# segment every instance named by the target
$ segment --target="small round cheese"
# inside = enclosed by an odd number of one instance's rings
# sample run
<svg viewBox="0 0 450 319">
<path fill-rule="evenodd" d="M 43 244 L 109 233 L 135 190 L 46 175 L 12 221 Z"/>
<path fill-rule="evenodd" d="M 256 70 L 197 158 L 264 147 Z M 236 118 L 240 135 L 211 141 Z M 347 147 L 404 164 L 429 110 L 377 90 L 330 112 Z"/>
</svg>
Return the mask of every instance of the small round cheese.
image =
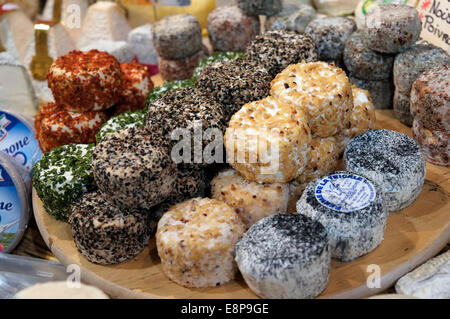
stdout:
<svg viewBox="0 0 450 319">
<path fill-rule="evenodd" d="M 236 246 L 236 259 L 239 269 L 250 289 L 260 297 L 274 299 L 303 299 L 316 297 L 324 290 L 328 282 L 330 269 L 330 253 L 328 236 L 326 230 L 320 223 L 300 214 L 277 214 L 263 219 L 252 226 Z"/>
<path fill-rule="evenodd" d="M 232 207 L 239 216 L 246 226 L 248 228 L 262 218 L 278 213 L 286 213 L 289 196 L 289 189 L 288 184 L 275 183 L 273 184 L 262 184 L 255 182 L 248 181 L 232 169 L 226 169 L 218 174 L 211 182 L 211 194 L 213 198 L 223 201 Z"/>
<path fill-rule="evenodd" d="M 142 128 L 128 128 L 109 134 L 98 143 L 93 152 L 92 159 L 92 167 L 95 180 L 97 185 L 108 201 L 120 208 L 127 209 L 148 209 L 164 201 L 171 192 L 177 173 L 177 169 L 168 152 L 166 146 L 156 135 Z"/>
<path fill-rule="evenodd" d="M 314 8 L 310 5 L 306 3 L 300 3 L 298 4 L 284 4 L 283 9 L 280 13 L 267 19 L 265 24 L 266 30 L 282 30 L 295 31 L 298 33 L 303 33 L 309 22 L 315 18 L 316 12 Z"/>
<path fill-rule="evenodd" d="M 350 82 L 358 87 L 369 91 L 371 98 L 376 109 L 391 109 L 392 107 L 394 90 L 395 90 L 393 82 L 391 78 L 384 80 L 380 80 L 374 81 L 358 79 L 351 74 L 349 74 L 349 78 Z"/>
<path fill-rule="evenodd" d="M 393 212 L 401 210 L 407 207 L 413 203 L 421 191 L 424 181 L 426 172 L 425 161 L 420 149 L 416 142 L 408 136 L 398 132 L 384 129 L 380 129 L 367 132 L 356 137 L 348 144 L 344 154 L 344 158 L 346 170 L 363 176 L 380 185 L 382 191 L 386 199 L 387 208 L 389 212 Z"/>
<path fill-rule="evenodd" d="M 200 50 L 191 56 L 185 58 L 173 60 L 167 59 L 160 57 L 158 60 L 158 65 L 160 73 L 163 79 L 172 81 L 175 80 L 184 80 L 189 79 L 192 77 L 194 69 L 200 61 L 206 57 L 204 50 Z"/>
<path fill-rule="evenodd" d="M 103 194 L 98 191 L 85 195 L 71 205 L 71 213 L 69 217 L 69 222 L 75 242 L 77 248 L 84 257 L 91 262 L 101 264 L 117 264 L 133 258 L 141 252 L 148 243 L 150 232 L 148 225 L 148 212 L 144 211 L 130 210 L 122 210 L 112 205 L 110 205 Z"/>
<path fill-rule="evenodd" d="M 225 134 L 225 147 L 227 154 L 227 160 L 233 168 L 250 181 L 270 183 L 285 183 L 290 181 L 298 174 L 302 172 L 306 164 L 308 145 L 311 140 L 310 130 L 307 124 L 307 118 L 302 111 L 294 106 L 284 103 L 272 97 L 268 97 L 262 100 L 246 104 L 232 117 Z"/>
<path fill-rule="evenodd" d="M 336 67 L 325 62 L 314 62 L 312 63 L 302 63 L 288 66 L 284 71 L 277 75 L 271 84 L 271 95 L 277 99 L 285 103 L 290 103 L 296 106 L 310 116 L 309 125 L 314 136 L 325 137 L 333 136 L 345 128 L 348 123 L 353 106 L 351 85 L 344 71 Z"/>
<path fill-rule="evenodd" d="M 423 127 L 419 120 L 416 117 L 413 122 L 412 130 L 414 138 L 420 146 L 423 154 L 426 160 L 431 163 L 437 165 L 446 166 L 450 165 L 450 131 L 442 130 L 431 130 Z"/>
<path fill-rule="evenodd" d="M 349 172 L 339 171 L 314 180 L 308 185 L 297 204 L 297 212 L 321 223 L 327 230 L 329 237 L 332 257 L 341 261 L 351 261 L 375 249 L 383 239 L 388 213 L 382 191 L 377 185 L 366 178 Z"/>
<path fill-rule="evenodd" d="M 109 299 L 109 297 L 98 288 L 80 283 L 79 286 L 70 286 L 75 284 L 67 281 L 58 281 L 56 282 L 38 283 L 20 291 L 13 297 L 16 299 Z"/>
<path fill-rule="evenodd" d="M 237 6 L 248 15 L 258 16 L 259 15 L 272 16 L 278 13 L 282 10 L 282 0 L 237 0 Z"/>
<path fill-rule="evenodd" d="M 163 271 L 171 280 L 182 286 L 196 288 L 216 287 L 233 279 L 237 270 L 234 260 L 235 252 L 235 244 L 245 231 L 245 226 L 231 207 L 223 202 L 214 199 L 202 198 L 194 198 L 174 206 L 162 216 L 159 222 L 156 237 L 157 250 L 160 257 Z"/>
<path fill-rule="evenodd" d="M 408 94 L 402 93 L 396 88 L 394 92 L 393 103 L 393 108 L 395 116 L 400 122 L 410 127 L 412 126 L 413 121 L 414 117 L 411 113 L 410 104 L 410 95 Z"/>
</svg>

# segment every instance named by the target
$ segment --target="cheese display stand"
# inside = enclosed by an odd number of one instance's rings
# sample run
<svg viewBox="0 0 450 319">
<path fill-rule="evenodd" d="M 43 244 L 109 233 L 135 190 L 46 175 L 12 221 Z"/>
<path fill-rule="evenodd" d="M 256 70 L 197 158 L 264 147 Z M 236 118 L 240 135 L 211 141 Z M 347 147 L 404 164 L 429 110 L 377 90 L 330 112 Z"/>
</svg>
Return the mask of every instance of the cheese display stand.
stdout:
<svg viewBox="0 0 450 319">
<path fill-rule="evenodd" d="M 6 268 L 0 264 L 0 298 L 135 299 L 321 299 L 386 298 L 396 291 L 394 298 L 450 298 L 449 252 L 450 236 L 450 59 L 448 41 L 449 27 L 439 23 L 443 39 L 430 35 L 439 6 L 446 8 L 441 2 L 394 0 L 300 0 L 216 0 L 119 0 L 115 1 L 45 0 L 39 13 L 30 7 L 36 0 L 0 4 L 0 252 Z M 58 261 L 24 260 L 38 275 L 51 268 L 55 275 L 36 279 L 17 268 L 12 278 L 8 269 L 22 257 L 10 255 L 23 255 Z M 84 285 L 74 293 L 69 286 L 70 268 Z"/>
</svg>

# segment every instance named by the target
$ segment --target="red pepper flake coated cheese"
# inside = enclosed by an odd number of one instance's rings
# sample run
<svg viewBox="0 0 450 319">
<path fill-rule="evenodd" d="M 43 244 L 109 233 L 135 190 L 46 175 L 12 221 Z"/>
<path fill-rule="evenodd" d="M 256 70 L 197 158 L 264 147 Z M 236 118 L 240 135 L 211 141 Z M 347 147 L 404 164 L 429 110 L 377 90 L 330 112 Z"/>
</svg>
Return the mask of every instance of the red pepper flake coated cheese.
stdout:
<svg viewBox="0 0 450 319">
<path fill-rule="evenodd" d="M 119 63 L 115 57 L 106 52 L 101 52 L 97 50 L 93 50 L 86 52 L 74 50 L 65 55 L 58 58 L 52 65 L 47 75 L 48 85 L 52 92 L 56 103 L 68 111 L 77 112 L 101 111 L 109 108 L 120 101 L 122 86 L 122 72 Z"/>
<path fill-rule="evenodd" d="M 126 108 L 121 105 L 121 109 L 128 111 L 133 111 L 145 108 L 145 100 L 147 96 L 153 88 L 154 86 L 147 66 L 134 62 L 124 63 L 120 65 L 123 75 L 123 86 L 120 104 L 129 106 Z"/>
<path fill-rule="evenodd" d="M 234 5 L 230 5 L 228 6 L 221 6 L 212 11 L 208 16 L 208 23 L 207 27 L 210 41 L 215 51 L 245 51 L 245 50 L 249 43 L 260 31 L 260 25 L 258 17 L 247 15 L 236 6 Z"/>
<path fill-rule="evenodd" d="M 47 152 L 54 148 L 54 147 L 73 143 L 76 144 L 86 144 L 95 143 L 95 135 L 104 122 L 108 120 L 107 113 L 99 111 L 94 111 L 83 113 L 76 113 L 67 111 L 53 102 L 41 107 L 36 116 L 35 121 L 35 127 L 40 146 L 43 152 Z"/>
<path fill-rule="evenodd" d="M 444 130 L 448 132 L 450 131 L 450 70 L 448 66 L 442 66 L 444 67 L 432 69 L 422 74 L 413 84 L 411 92 L 411 103 L 410 101 L 411 112 L 423 127 L 434 130 Z"/>
</svg>

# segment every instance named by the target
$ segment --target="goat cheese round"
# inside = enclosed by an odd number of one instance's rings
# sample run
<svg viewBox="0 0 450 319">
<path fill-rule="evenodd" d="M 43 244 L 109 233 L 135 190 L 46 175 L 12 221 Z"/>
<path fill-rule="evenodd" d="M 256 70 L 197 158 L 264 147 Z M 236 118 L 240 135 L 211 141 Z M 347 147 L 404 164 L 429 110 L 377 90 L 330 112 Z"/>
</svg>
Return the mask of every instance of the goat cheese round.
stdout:
<svg viewBox="0 0 450 319">
<path fill-rule="evenodd" d="M 344 155 L 344 159 L 346 170 L 365 177 L 378 184 L 384 194 L 388 211 L 393 212 L 401 210 L 407 207 L 413 203 L 420 193 L 424 182 L 426 172 L 425 161 L 418 144 L 412 139 L 406 135 L 398 132 L 384 129 L 380 129 L 367 132 L 358 136 L 351 140 L 346 149 Z"/>
<path fill-rule="evenodd" d="M 135 111 L 144 108 L 146 98 L 154 86 L 147 66 L 134 62 L 120 64 L 123 75 L 123 85 L 121 95 L 120 104 L 128 105 L 127 111 Z M 116 115 L 121 114 L 116 112 Z"/>
<path fill-rule="evenodd" d="M 115 264 L 123 262 L 133 258 L 141 252 L 148 243 L 149 238 L 148 219 L 147 212 L 143 211 L 129 210 L 122 210 L 110 204 L 100 191 L 90 193 L 86 194 L 77 201 L 71 206 L 71 213 L 69 217 L 69 222 L 75 242 L 77 248 L 84 257 L 92 263 L 103 264 Z"/>
<path fill-rule="evenodd" d="M 163 96 L 168 92 L 178 90 L 184 88 L 194 88 L 194 81 L 190 79 L 186 80 L 165 81 L 162 85 L 161 85 L 151 90 L 146 99 L 145 104 L 145 110 L 146 108 L 147 110 L 149 105 Z"/>
<path fill-rule="evenodd" d="M 237 6 L 243 11 L 249 15 L 259 16 L 258 15 L 272 16 L 278 13 L 282 10 L 282 0 L 237 0 Z"/>
<path fill-rule="evenodd" d="M 382 242 L 388 214 L 382 191 L 375 183 L 359 175 L 343 171 L 338 171 L 315 180 L 308 185 L 297 203 L 297 212 L 321 223 L 326 229 L 329 236 L 331 253 L 332 257 L 341 261 L 351 261 L 373 250 Z"/>
<path fill-rule="evenodd" d="M 367 90 L 370 94 L 370 96 L 376 109 L 388 109 L 392 108 L 394 90 L 395 90 L 393 82 L 391 78 L 384 80 L 371 81 L 369 80 L 364 80 L 357 78 L 350 74 L 349 77 L 350 82 L 360 88 Z"/>
<path fill-rule="evenodd" d="M 242 59 L 245 58 L 245 54 L 243 52 L 237 51 L 227 51 L 223 52 L 215 52 L 210 55 L 211 56 L 206 57 L 199 62 L 195 68 L 193 74 L 193 78 L 198 78 L 202 72 L 203 69 L 207 66 L 213 63 L 223 61 L 228 61 L 240 58 Z"/>
<path fill-rule="evenodd" d="M 395 4 L 386 4 L 374 8 L 366 14 L 366 28 L 363 28 L 367 46 L 372 50 L 385 53 L 396 53 L 403 52 L 415 44 L 419 38 L 422 28 L 422 24 L 417 9 L 407 5 Z"/>
<path fill-rule="evenodd" d="M 119 208 L 128 209 L 147 210 L 163 201 L 171 192 L 177 173 L 177 169 L 161 139 L 144 128 L 128 128 L 107 135 L 96 146 L 92 155 L 92 170 L 96 183 L 108 201 Z"/>
<path fill-rule="evenodd" d="M 450 131 L 446 130 L 435 130 L 424 128 L 420 122 L 416 117 L 413 122 L 412 130 L 414 139 L 416 140 L 419 145 L 426 160 L 431 163 L 437 165 L 446 166 L 450 165 Z"/>
<path fill-rule="evenodd" d="M 116 132 L 123 129 L 135 127 L 141 127 L 145 126 L 145 113 L 142 109 L 134 112 L 125 112 L 119 115 L 112 117 L 101 126 L 96 135 L 96 143 L 100 142 L 105 136 L 111 133 Z"/>
<path fill-rule="evenodd" d="M 304 34 L 298 34 L 294 32 L 279 30 L 274 31 L 268 31 L 256 37 L 249 45 L 246 50 L 247 58 L 264 66 L 269 72 L 272 78 L 282 71 L 291 64 L 303 62 L 314 62 L 318 60 L 318 55 L 316 47 L 316 44 L 312 38 Z"/>
<path fill-rule="evenodd" d="M 156 239 L 157 248 L 163 271 L 171 280 L 182 286 L 196 288 L 216 287 L 233 279 L 237 270 L 234 260 L 235 252 L 235 244 L 245 231 L 245 226 L 231 207 L 223 202 L 214 199 L 202 198 L 194 198 L 174 206 L 162 216 L 158 224 Z"/>
<path fill-rule="evenodd" d="M 40 161 L 37 162 L 33 169 L 33 185 L 47 213 L 55 217 L 56 219 L 66 221 L 70 212 L 70 205 L 84 194 L 96 189 L 93 176 L 91 169 L 92 165 L 92 151 L 95 145 L 77 144 L 67 145 L 56 147 L 49 152 L 44 154 Z"/>
<path fill-rule="evenodd" d="M 206 57 L 205 51 L 201 50 L 191 56 L 184 58 L 171 60 L 160 57 L 158 60 L 158 64 L 160 73 L 164 80 L 182 80 L 189 79 L 192 77 L 194 69 L 201 60 Z"/>
<path fill-rule="evenodd" d="M 316 297 L 324 290 L 328 282 L 330 269 L 330 255 L 329 241 L 326 229 L 320 223 L 300 214 L 277 214 L 265 218 L 253 225 L 236 245 L 236 259 L 239 269 L 250 289 L 260 297 L 274 299 L 303 299 Z"/>
<path fill-rule="evenodd" d="M 59 57 L 51 66 L 47 75 L 48 85 L 53 94 L 56 104 L 69 111 L 76 112 L 100 111 L 108 109 L 119 101 L 122 88 L 122 73 L 119 63 L 115 57 L 106 52 L 100 52 L 97 50 L 91 50 L 87 52 L 83 52 L 74 50 L 65 55 Z"/>
<path fill-rule="evenodd" d="M 314 8 L 310 5 L 305 3 L 300 3 L 298 4 L 284 4 L 281 12 L 276 15 L 271 17 L 266 20 L 265 26 L 267 31 L 274 30 L 283 30 L 294 31 L 298 33 L 303 33 L 308 24 L 316 17 L 316 12 Z"/>
<path fill-rule="evenodd" d="M 189 57 L 202 50 L 202 37 L 200 24 L 197 18 L 190 14 L 177 14 L 167 16 L 153 24 L 153 42 L 156 50 L 160 57 L 170 60 L 184 59 L 184 58 Z"/>
<path fill-rule="evenodd" d="M 351 85 L 345 73 L 342 69 L 336 67 L 325 62 L 315 62 L 311 63 L 301 63 L 288 66 L 284 71 L 277 75 L 275 79 L 271 82 L 271 95 L 277 99 L 285 103 L 290 103 L 302 110 L 309 116 L 309 126 L 313 135 L 320 137 L 327 137 L 332 136 L 343 130 L 348 123 L 353 106 Z"/>
<path fill-rule="evenodd" d="M 212 198 L 225 202 L 234 209 L 246 226 L 248 228 L 262 218 L 279 213 L 285 213 L 287 210 L 287 205 L 289 197 L 289 189 L 288 184 L 277 183 L 271 184 L 264 184 L 248 181 L 233 169 L 226 169 L 218 174 L 211 182 L 211 192 Z"/>
<path fill-rule="evenodd" d="M 393 108 L 395 116 L 400 122 L 410 127 L 412 126 L 412 123 L 414 118 L 410 110 L 410 96 L 411 95 L 402 93 L 397 89 L 396 88 L 394 92 L 393 103 Z"/>
</svg>

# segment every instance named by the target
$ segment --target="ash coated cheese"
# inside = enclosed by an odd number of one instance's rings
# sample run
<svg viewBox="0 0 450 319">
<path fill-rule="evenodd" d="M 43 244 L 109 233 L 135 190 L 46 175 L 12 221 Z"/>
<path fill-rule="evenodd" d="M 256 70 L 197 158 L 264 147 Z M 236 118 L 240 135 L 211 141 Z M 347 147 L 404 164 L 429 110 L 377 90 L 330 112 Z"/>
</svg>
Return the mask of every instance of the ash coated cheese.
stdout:
<svg viewBox="0 0 450 319">
<path fill-rule="evenodd" d="M 92 159 L 92 168 L 95 181 L 107 200 L 118 208 L 127 209 L 147 210 L 163 201 L 170 195 L 177 173 L 177 169 L 166 148 L 159 139 L 157 135 L 142 128 L 128 128 L 107 135 L 98 143 L 93 152 Z"/>
<path fill-rule="evenodd" d="M 237 6 L 243 11 L 249 15 L 259 16 L 258 15 L 272 16 L 278 13 L 282 10 L 282 0 L 237 0 Z"/>
<path fill-rule="evenodd" d="M 314 8 L 308 4 L 300 3 L 298 4 L 284 4 L 281 12 L 276 15 L 271 17 L 266 20 L 265 26 L 267 31 L 274 30 L 283 30 L 294 31 L 299 33 L 303 33 L 308 24 L 316 17 L 316 12 Z"/>
<path fill-rule="evenodd" d="M 40 147 L 43 152 L 47 152 L 54 148 L 54 147 L 73 143 L 76 144 L 89 144 L 95 142 L 95 136 L 103 123 L 107 121 L 108 116 L 105 112 L 99 111 L 93 111 L 82 113 L 78 113 L 67 111 L 54 103 L 50 103 L 41 107 L 38 112 L 35 119 L 35 127 Z"/>
<path fill-rule="evenodd" d="M 243 59 L 245 58 L 245 54 L 243 52 L 237 51 L 226 51 L 224 52 L 215 52 L 213 53 L 209 56 L 202 59 L 197 65 L 194 70 L 193 74 L 193 78 L 196 79 L 199 77 L 205 67 L 213 63 L 223 61 L 228 61 L 240 58 Z"/>
<path fill-rule="evenodd" d="M 393 83 L 392 78 L 381 80 L 376 81 L 364 80 L 357 78 L 350 74 L 349 77 L 350 82 L 360 88 L 367 90 L 370 94 L 370 96 L 376 109 L 388 109 L 392 108 L 393 102 L 393 97 L 395 89 Z"/>
<path fill-rule="evenodd" d="M 127 111 L 134 111 L 142 109 L 145 107 L 145 101 L 148 95 L 154 86 L 147 66 L 134 62 L 128 63 L 121 63 L 120 67 L 123 75 L 122 82 L 122 91 L 121 93 L 120 104 L 124 104 L 128 106 Z"/>
<path fill-rule="evenodd" d="M 153 43 L 153 30 L 151 24 L 144 24 L 130 31 L 128 35 L 128 42 L 131 46 L 134 54 L 137 58 L 138 62 L 141 63 L 151 65 L 157 65 L 157 53 Z"/>
<path fill-rule="evenodd" d="M 79 49 L 84 52 L 96 49 L 97 50 L 106 52 L 112 55 L 121 63 L 127 62 L 131 62 L 134 58 L 134 54 L 130 45 L 125 41 L 110 41 L 102 40 L 91 43 Z"/>
<path fill-rule="evenodd" d="M 395 85 L 397 90 L 401 93 L 409 95 L 413 84 L 422 73 L 430 69 L 440 67 L 446 65 L 450 65 L 450 56 L 442 49 L 430 44 L 417 44 L 406 51 L 397 55 L 394 62 L 393 75 Z"/>
<path fill-rule="evenodd" d="M 83 21 L 77 43 L 77 47 L 81 48 L 91 44 L 95 44 L 96 42 L 104 40 L 109 41 L 127 41 L 128 35 L 130 31 L 130 27 L 124 14 L 124 12 L 118 4 L 110 1 L 99 1 L 90 6 Z"/>
<path fill-rule="evenodd" d="M 446 131 L 450 133 L 450 71 L 449 66 L 445 66 L 438 68 L 434 68 L 422 73 L 412 86 L 410 109 L 414 117 L 425 127 L 429 129 Z"/>
<path fill-rule="evenodd" d="M 209 159 L 202 156 L 207 153 L 201 151 L 206 149 L 209 145 L 215 141 L 217 135 L 221 136 L 225 130 L 224 113 L 221 105 L 217 103 L 210 97 L 197 90 L 189 88 L 168 92 L 161 98 L 148 105 L 146 127 L 164 137 L 169 144 L 174 147 L 171 151 L 178 165 L 182 163 L 194 168 L 200 168 L 212 164 Z M 201 146 L 201 150 L 197 152 L 198 144 Z M 210 137 L 206 132 L 211 132 Z"/>
<path fill-rule="evenodd" d="M 397 89 L 395 89 L 394 93 L 393 102 L 393 106 L 395 117 L 402 123 L 410 127 L 412 126 L 413 121 L 414 117 L 411 113 L 410 106 L 410 98 L 409 94 L 406 94 L 402 93 Z"/>
<path fill-rule="evenodd" d="M 0 54 L 0 78 L 8 80 L 6 81 L 2 81 L 0 88 L 0 104 L 3 109 L 21 113 L 21 114 L 29 116 L 34 116 L 38 109 L 38 102 L 29 74 L 26 69 L 18 60 L 8 53 L 6 52 Z"/>
<path fill-rule="evenodd" d="M 194 81 L 191 79 L 187 79 L 189 80 L 184 80 L 166 81 L 161 85 L 152 89 L 148 95 L 145 102 L 145 109 L 149 109 L 148 108 L 149 105 L 165 95 L 168 92 L 182 89 L 183 88 L 194 88 Z"/>
<path fill-rule="evenodd" d="M 212 198 L 225 202 L 234 209 L 246 226 L 248 228 L 261 219 L 265 217 L 279 213 L 286 213 L 289 196 L 289 189 L 288 184 L 277 183 L 271 184 L 262 184 L 255 182 L 248 181 L 233 169 L 226 169 L 218 174 L 211 182 L 211 190 Z"/>
<path fill-rule="evenodd" d="M 419 144 L 426 161 L 436 165 L 446 166 L 450 165 L 450 131 L 446 130 L 437 130 L 429 129 L 425 128 L 416 117 L 413 122 L 412 130 L 415 141 Z"/>
<path fill-rule="evenodd" d="M 97 191 L 84 195 L 71 206 L 71 213 L 68 219 L 76 246 L 80 253 L 88 260 L 93 263 L 108 265 L 120 263 L 132 259 L 142 251 L 148 243 L 149 238 L 148 221 L 148 214 L 144 211 L 130 210 L 120 209 L 110 204 L 101 192 Z"/>
<path fill-rule="evenodd" d="M 213 63 L 205 67 L 200 75 L 197 79 L 195 85 L 197 89 L 211 96 L 220 104 L 224 107 L 226 123 L 230 119 L 232 115 L 238 111 L 244 104 L 261 99 L 269 95 L 270 83 L 272 77 L 266 68 L 257 63 L 241 59 L 236 59 L 231 61 L 224 61 Z"/>
<path fill-rule="evenodd" d="M 215 287 L 234 279 L 237 269 L 234 259 L 235 253 L 235 244 L 245 231 L 245 226 L 231 207 L 223 202 L 214 199 L 202 198 L 194 198 L 174 206 L 162 216 L 158 224 L 156 239 L 157 248 L 163 271 L 169 279 L 184 287 L 199 288 Z"/>
<path fill-rule="evenodd" d="M 161 75 L 164 80 L 184 80 L 189 79 L 193 76 L 193 72 L 195 68 L 200 61 L 206 57 L 205 51 L 201 50 L 191 56 L 184 58 L 173 60 L 166 59 L 161 56 L 158 60 L 158 64 L 159 70 Z"/>
<path fill-rule="evenodd" d="M 277 31 L 269 31 L 257 37 L 251 42 L 246 51 L 247 58 L 262 65 L 267 68 L 272 78 L 274 77 L 288 66 L 291 64 L 302 62 L 313 62 L 318 60 L 318 55 L 316 47 L 316 44 L 312 38 L 304 34 L 299 34 L 298 33 L 279 30 Z"/>
<path fill-rule="evenodd" d="M 295 179 L 299 184 L 306 184 L 315 179 L 328 173 L 330 173 L 335 170 L 338 163 L 339 154 L 339 150 L 337 146 L 336 139 L 332 136 L 327 138 L 314 138 L 309 145 L 307 156 L 307 164 L 304 170 L 297 175 Z"/>
<path fill-rule="evenodd" d="M 286 183 L 302 172 L 307 162 L 307 156 L 308 146 L 311 140 L 310 130 L 307 123 L 308 118 L 300 109 L 269 96 L 262 100 L 245 104 L 231 119 L 225 134 L 224 141 L 227 157 L 227 161 L 231 166 L 248 180 L 263 183 Z"/>
<path fill-rule="evenodd" d="M 351 140 L 346 149 L 344 155 L 344 159 L 346 170 L 365 177 L 369 179 L 380 186 L 385 198 L 388 211 L 393 212 L 399 211 L 407 207 L 412 204 L 421 192 L 425 177 L 426 172 L 425 161 L 420 149 L 416 142 L 408 136 L 398 132 L 384 129 L 373 130 L 360 135 Z"/>
<path fill-rule="evenodd" d="M 351 261 L 372 251 L 382 242 L 386 225 L 388 213 L 383 193 L 375 183 L 364 177 L 356 174 L 343 171 L 338 171 L 319 178 L 310 183 L 306 188 L 297 204 L 297 212 L 321 223 L 326 229 L 328 233 L 332 258 L 342 261 Z"/>
<path fill-rule="evenodd" d="M 84 194 L 92 191 L 96 189 L 91 169 L 92 161 L 91 157 L 94 146 L 85 144 L 71 144 L 60 146 L 43 155 L 42 159 L 36 163 L 33 169 L 33 185 L 47 213 L 55 217 L 56 219 L 65 221 L 69 218 L 71 204 L 78 199 Z"/>
<path fill-rule="evenodd" d="M 361 79 L 374 81 L 392 78 L 392 74 L 394 59 L 394 55 L 377 52 L 366 47 L 364 34 L 360 31 L 357 31 L 352 34 L 350 38 L 346 41 L 343 56 L 344 62 L 347 69 L 354 77 Z"/>
<path fill-rule="evenodd" d="M 13 10 L 2 14 L 0 17 L 0 41 L 5 50 L 19 61 L 24 62 L 25 57 L 28 44 L 33 37 L 34 32 L 33 28 L 33 24 L 27 16 L 21 10 Z"/>
<path fill-rule="evenodd" d="M 263 219 L 253 225 L 236 245 L 236 259 L 239 269 L 250 289 L 260 297 L 274 299 L 304 299 L 316 297 L 325 289 L 328 283 L 330 270 L 330 255 L 329 241 L 326 229 L 320 223 L 300 214 L 277 214 Z"/>
<path fill-rule="evenodd" d="M 415 44 L 419 37 L 422 30 L 422 24 L 417 9 L 407 5 L 397 4 L 388 4 L 375 7 L 366 14 L 366 27 L 363 29 L 366 39 L 367 46 L 372 50 L 385 53 L 396 53 L 403 52 Z"/>
<path fill-rule="evenodd" d="M 247 15 L 236 6 L 234 5 L 229 5 L 215 8 L 208 16 L 208 22 L 207 26 L 209 38 L 214 51 L 245 51 L 248 44 L 252 41 L 254 37 L 260 33 L 260 25 L 258 17 Z"/>
<path fill-rule="evenodd" d="M 153 25 L 153 42 L 158 55 L 163 58 L 169 60 L 175 60 L 189 57 L 202 50 L 202 42 L 201 27 L 197 18 L 189 14 L 177 14 L 164 17 Z"/>
<path fill-rule="evenodd" d="M 96 143 L 100 142 L 105 136 L 113 132 L 116 132 L 123 129 L 137 127 L 141 127 L 145 126 L 145 113 L 142 109 L 134 112 L 125 112 L 117 116 L 112 117 L 101 126 L 96 135 Z"/>
<path fill-rule="evenodd" d="M 271 95 L 277 99 L 285 103 L 290 103 L 302 110 L 309 116 L 309 126 L 313 135 L 320 137 L 327 137 L 332 136 L 343 130 L 348 123 L 353 106 L 351 85 L 344 71 L 336 67 L 325 62 L 315 62 L 311 63 L 303 63 L 291 65 L 282 72 L 278 74 L 271 84 Z"/>
<path fill-rule="evenodd" d="M 344 49 L 345 43 L 356 29 L 356 23 L 351 19 L 340 17 L 327 17 L 325 18 L 318 18 L 311 21 L 305 29 L 305 33 L 311 37 L 317 44 L 318 54 L 320 60 L 339 60 L 342 56 Z"/>
<path fill-rule="evenodd" d="M 122 73 L 119 63 L 115 57 L 106 52 L 100 52 L 97 50 L 92 50 L 87 52 L 73 51 L 58 58 L 52 65 L 47 75 L 48 85 L 52 91 L 54 97 L 57 104 L 69 111 L 76 112 L 101 111 L 106 110 L 119 101 L 122 88 Z"/>
</svg>

